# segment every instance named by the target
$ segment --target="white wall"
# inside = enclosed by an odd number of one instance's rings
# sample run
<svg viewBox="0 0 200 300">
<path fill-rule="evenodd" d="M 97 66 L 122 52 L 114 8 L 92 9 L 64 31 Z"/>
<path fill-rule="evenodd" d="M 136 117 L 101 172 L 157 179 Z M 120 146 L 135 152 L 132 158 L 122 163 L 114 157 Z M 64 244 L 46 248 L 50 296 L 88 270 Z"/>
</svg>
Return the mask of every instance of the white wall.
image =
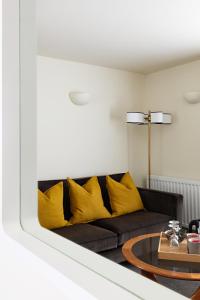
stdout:
<svg viewBox="0 0 200 300">
<path fill-rule="evenodd" d="M 200 135 L 199 131 L 200 127 L 200 104 L 190 105 L 183 98 L 184 92 L 200 90 L 200 61 L 196 61 L 191 63 L 190 63 L 147 75 L 145 78 L 145 86 L 144 109 L 161 110 L 173 113 L 173 124 L 168 126 L 160 125 L 162 126 L 154 125 L 152 131 L 153 138 L 152 143 L 152 161 L 152 172 L 153 174 L 200 180 Z"/>
<path fill-rule="evenodd" d="M 59 178 L 68 176 L 77 177 L 112 173 L 125 171 L 129 169 L 133 175 L 137 184 L 142 185 L 147 172 L 147 131 L 145 126 L 136 126 L 124 123 L 126 111 L 136 111 L 161 110 L 173 113 L 173 125 L 163 126 L 154 125 L 152 129 L 152 174 L 186 178 L 200 180 L 200 162 L 199 158 L 200 148 L 199 130 L 200 122 L 200 104 L 190 105 L 183 100 L 184 91 L 199 90 L 200 82 L 200 60 L 190 63 L 150 74 L 145 76 L 124 71 L 39 56 L 38 61 L 38 179 L 48 179 Z M 92 94 L 91 102 L 85 106 L 76 106 L 69 101 L 68 93 L 74 90 L 86 91 Z"/>
<path fill-rule="evenodd" d="M 37 82 L 38 86 L 38 114 L 37 118 L 38 128 L 38 179 L 46 179 L 65 178 L 66 176 L 77 177 L 92 175 L 110 174 L 125 171 L 129 169 L 129 157 L 131 166 L 129 170 L 134 171 L 136 182 L 141 182 L 143 172 L 137 154 L 133 160 L 134 153 L 138 153 L 138 146 L 141 140 L 141 136 L 139 134 L 135 146 L 132 143 L 134 133 L 134 129 L 127 126 L 125 122 L 126 111 L 135 110 L 140 110 L 142 105 L 143 75 L 135 74 L 130 72 L 73 62 L 38 56 L 38 63 L 37 74 L 38 78 Z M 67 95 L 71 91 L 85 91 L 91 93 L 91 101 L 88 105 L 82 106 L 77 106 L 72 103 Z M 128 143 L 130 143 L 131 152 L 128 157 Z"/>
</svg>

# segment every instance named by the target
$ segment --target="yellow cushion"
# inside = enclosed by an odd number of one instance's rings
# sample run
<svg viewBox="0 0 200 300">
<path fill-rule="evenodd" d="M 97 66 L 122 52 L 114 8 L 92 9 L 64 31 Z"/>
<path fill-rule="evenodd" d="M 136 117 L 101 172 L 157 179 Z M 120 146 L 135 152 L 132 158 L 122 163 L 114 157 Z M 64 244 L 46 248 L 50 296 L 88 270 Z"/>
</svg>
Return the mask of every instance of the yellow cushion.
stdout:
<svg viewBox="0 0 200 300">
<path fill-rule="evenodd" d="M 126 174 L 124 174 L 120 182 L 113 180 L 110 176 L 106 176 L 106 183 L 109 196 L 110 200 L 110 202 L 113 214 L 112 215 L 113 217 L 126 214 L 126 213 L 130 213 L 135 211 L 144 209 L 144 207 L 139 193 L 128 171 Z"/>
<path fill-rule="evenodd" d="M 42 226 L 48 229 L 50 229 L 62 227 L 69 225 L 70 225 L 70 223 L 64 219 L 63 204 L 63 182 L 59 182 L 59 183 L 53 186 L 46 191 L 44 193 L 39 190 L 38 191 L 38 215 L 39 221 L 41 225 Z"/>
<path fill-rule="evenodd" d="M 111 217 L 110 213 L 107 210 L 104 206 L 100 187 L 98 181 L 97 177 L 91 177 L 82 187 L 73 180 L 69 178 L 67 180 L 69 185 L 70 203 L 71 211 L 73 215 L 70 220 L 71 224 L 82 223 L 86 223 L 98 219 Z"/>
</svg>

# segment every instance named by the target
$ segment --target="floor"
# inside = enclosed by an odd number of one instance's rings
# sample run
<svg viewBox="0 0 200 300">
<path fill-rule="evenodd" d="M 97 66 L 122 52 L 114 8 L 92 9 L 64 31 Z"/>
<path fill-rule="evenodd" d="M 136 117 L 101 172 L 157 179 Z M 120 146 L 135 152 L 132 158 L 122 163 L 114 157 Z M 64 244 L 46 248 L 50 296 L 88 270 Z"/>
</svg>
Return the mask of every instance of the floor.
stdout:
<svg viewBox="0 0 200 300">
<path fill-rule="evenodd" d="M 165 278 L 160 276 L 156 276 L 159 283 L 181 294 L 189 298 L 191 297 L 191 296 L 200 285 L 200 283 L 199 282 L 191 281 L 187 281 L 171 279 Z M 125 267 L 138 273 L 139 273 L 139 271 L 138 269 L 127 262 L 122 263 L 120 264 Z"/>
</svg>

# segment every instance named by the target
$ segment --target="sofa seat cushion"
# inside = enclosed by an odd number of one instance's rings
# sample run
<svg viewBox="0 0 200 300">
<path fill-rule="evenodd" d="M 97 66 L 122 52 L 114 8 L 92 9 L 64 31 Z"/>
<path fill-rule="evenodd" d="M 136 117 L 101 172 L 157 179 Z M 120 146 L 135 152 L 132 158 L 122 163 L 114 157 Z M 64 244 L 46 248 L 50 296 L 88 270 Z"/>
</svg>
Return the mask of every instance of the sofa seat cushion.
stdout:
<svg viewBox="0 0 200 300">
<path fill-rule="evenodd" d="M 157 213 L 145 211 L 139 211 L 135 212 L 113 218 L 98 220 L 91 223 L 95 225 L 112 231 L 118 235 L 118 245 L 121 245 L 129 239 L 135 236 L 148 233 L 161 231 L 168 222 L 170 217 L 166 215 Z"/>
<path fill-rule="evenodd" d="M 60 228 L 54 229 L 52 230 L 53 232 L 62 236 L 86 248 L 95 252 L 99 252 L 111 249 L 117 247 L 117 240 L 118 242 L 117 234 L 111 231 L 104 228 L 88 224 L 76 224 L 71 226 Z"/>
</svg>

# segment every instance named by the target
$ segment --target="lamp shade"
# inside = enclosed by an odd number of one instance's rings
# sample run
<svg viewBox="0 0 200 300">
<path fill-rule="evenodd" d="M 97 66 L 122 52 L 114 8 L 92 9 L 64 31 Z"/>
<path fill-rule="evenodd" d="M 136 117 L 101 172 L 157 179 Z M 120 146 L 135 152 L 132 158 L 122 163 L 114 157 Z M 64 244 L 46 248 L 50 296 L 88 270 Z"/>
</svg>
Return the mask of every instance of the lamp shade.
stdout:
<svg viewBox="0 0 200 300">
<path fill-rule="evenodd" d="M 141 112 L 127 112 L 126 117 L 126 122 L 128 123 L 141 124 L 145 124 L 145 114 Z"/>
<path fill-rule="evenodd" d="M 171 114 L 167 113 L 159 112 L 151 112 L 151 123 L 154 124 L 171 124 L 172 122 L 172 118 Z"/>
</svg>

